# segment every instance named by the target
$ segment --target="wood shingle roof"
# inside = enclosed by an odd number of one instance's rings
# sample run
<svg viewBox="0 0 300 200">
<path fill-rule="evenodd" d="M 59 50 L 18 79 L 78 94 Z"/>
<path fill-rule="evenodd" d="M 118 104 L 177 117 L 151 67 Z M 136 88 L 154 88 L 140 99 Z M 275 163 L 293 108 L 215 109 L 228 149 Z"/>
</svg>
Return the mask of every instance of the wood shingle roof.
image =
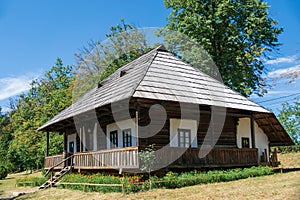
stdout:
<svg viewBox="0 0 300 200">
<path fill-rule="evenodd" d="M 120 68 L 105 80 L 101 82 L 101 87 L 95 87 L 80 98 L 77 101 L 40 127 L 38 130 L 46 130 L 47 127 L 64 120 L 105 105 L 133 97 L 134 98 L 144 98 L 161 100 L 166 101 L 174 101 L 187 103 L 223 107 L 250 111 L 256 113 L 260 113 L 274 116 L 273 113 L 267 110 L 261 106 L 253 102 L 226 86 L 221 82 L 211 77 L 181 60 L 166 50 L 163 46 L 160 46 Z M 285 130 L 282 128 L 283 134 L 286 134 Z"/>
</svg>

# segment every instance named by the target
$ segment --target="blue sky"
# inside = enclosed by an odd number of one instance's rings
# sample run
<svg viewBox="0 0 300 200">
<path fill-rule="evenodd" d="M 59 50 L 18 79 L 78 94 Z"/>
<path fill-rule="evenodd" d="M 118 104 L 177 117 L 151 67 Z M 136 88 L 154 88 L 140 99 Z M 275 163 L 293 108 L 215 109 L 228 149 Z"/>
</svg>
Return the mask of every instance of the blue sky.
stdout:
<svg viewBox="0 0 300 200">
<path fill-rule="evenodd" d="M 24 1 L 20 0 L 0 0 L 0 85 L 0 105 L 5 111 L 8 104 L 8 98 L 18 94 L 27 90 L 32 79 L 36 78 L 49 69 L 54 64 L 57 57 L 62 57 L 64 64 L 75 64 L 74 54 L 91 40 L 105 40 L 105 33 L 109 33 L 109 27 L 115 25 L 120 22 L 120 18 L 124 18 L 126 22 L 141 28 L 146 27 L 160 27 L 166 25 L 166 18 L 171 10 L 164 9 L 163 0 L 132 0 L 128 1 L 120 0 L 109 1 L 91 0 L 87 1 L 81 0 L 28 0 Z M 300 39 L 299 35 L 300 31 L 300 1 L 296 0 L 269 0 L 268 3 L 271 7 L 270 11 L 270 15 L 278 21 L 280 26 L 284 28 L 284 33 L 279 37 L 279 41 L 283 44 L 280 51 L 274 56 L 273 60 L 266 63 L 271 76 L 276 76 L 279 72 L 300 70 Z M 300 93 L 300 81 L 296 80 L 294 83 L 287 85 L 284 80 L 268 92 L 270 93 L 262 98 L 252 96 L 253 101 L 259 102 L 289 95 Z M 274 110 L 279 107 L 282 101 L 292 101 L 300 95 L 294 95 L 289 97 L 271 101 L 263 102 L 261 104 Z"/>
</svg>

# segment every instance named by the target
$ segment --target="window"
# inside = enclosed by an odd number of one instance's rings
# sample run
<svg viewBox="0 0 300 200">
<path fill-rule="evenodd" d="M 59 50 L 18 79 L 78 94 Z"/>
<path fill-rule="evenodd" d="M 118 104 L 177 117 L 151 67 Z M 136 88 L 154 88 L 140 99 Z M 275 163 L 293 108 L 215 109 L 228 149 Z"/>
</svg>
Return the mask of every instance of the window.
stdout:
<svg viewBox="0 0 300 200">
<path fill-rule="evenodd" d="M 132 146 L 132 142 L 131 129 L 127 129 L 122 131 L 123 133 L 123 147 L 128 147 Z"/>
<path fill-rule="evenodd" d="M 248 137 L 247 137 L 242 137 L 242 148 L 249 148 L 250 147 L 249 142 L 250 144 L 249 139 Z"/>
<path fill-rule="evenodd" d="M 189 129 L 178 129 L 178 146 L 181 147 L 190 147 L 191 143 L 191 130 Z"/>
<path fill-rule="evenodd" d="M 74 141 L 70 141 L 72 142 L 69 142 L 69 153 L 74 153 Z"/>
<path fill-rule="evenodd" d="M 118 146 L 118 133 L 116 129 L 115 131 L 111 131 L 110 134 L 110 142 L 111 148 L 117 148 Z"/>
</svg>

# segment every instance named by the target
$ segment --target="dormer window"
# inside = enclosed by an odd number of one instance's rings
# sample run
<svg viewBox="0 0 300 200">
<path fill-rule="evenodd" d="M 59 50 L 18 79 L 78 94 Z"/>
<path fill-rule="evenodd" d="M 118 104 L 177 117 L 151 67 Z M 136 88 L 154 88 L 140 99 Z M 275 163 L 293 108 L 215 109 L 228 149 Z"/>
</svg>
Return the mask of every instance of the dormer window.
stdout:
<svg viewBox="0 0 300 200">
<path fill-rule="evenodd" d="M 102 87 L 103 85 L 100 81 L 98 84 L 98 88 Z"/>
<path fill-rule="evenodd" d="M 125 69 L 124 71 L 123 69 L 120 73 L 120 77 L 124 76 L 126 73 Z"/>
</svg>

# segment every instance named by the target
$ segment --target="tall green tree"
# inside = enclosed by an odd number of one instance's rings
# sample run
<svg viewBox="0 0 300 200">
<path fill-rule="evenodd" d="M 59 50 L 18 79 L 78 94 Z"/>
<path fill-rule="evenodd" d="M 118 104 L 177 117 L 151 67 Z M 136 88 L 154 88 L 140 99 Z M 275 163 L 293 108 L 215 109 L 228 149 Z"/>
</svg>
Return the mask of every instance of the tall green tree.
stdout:
<svg viewBox="0 0 300 200">
<path fill-rule="evenodd" d="M 9 164 L 7 157 L 7 150 L 9 147 L 9 145 L 13 137 L 12 136 L 10 128 L 10 122 L 9 115 L 6 113 L 2 113 L 2 109 L 0 106 L 0 165 L 8 166 Z"/>
<path fill-rule="evenodd" d="M 263 95 L 266 91 L 267 85 L 262 76 L 265 68 L 263 60 L 268 58 L 270 52 L 278 50 L 279 45 L 278 40 L 278 36 L 284 29 L 276 27 L 277 22 L 268 15 L 269 6 L 262 0 L 164 0 L 166 8 L 171 9 L 171 13 L 168 17 L 168 22 L 166 26 L 166 30 L 178 31 L 188 36 L 193 40 L 198 42 L 212 57 L 218 68 L 223 80 L 226 85 L 247 97 L 253 93 Z M 180 53 L 185 57 L 185 51 Z M 175 37 L 173 41 L 179 39 Z"/>
<path fill-rule="evenodd" d="M 278 115 L 279 120 L 286 130 L 294 142 L 294 143 L 299 144 L 300 144 L 300 101 L 297 101 L 293 103 L 286 103 L 282 104 L 282 108 L 279 114 Z"/>
<path fill-rule="evenodd" d="M 64 66 L 61 59 L 57 59 L 55 66 L 45 73 L 43 77 L 37 80 L 32 81 L 31 88 L 27 93 L 20 95 L 17 101 L 15 110 L 11 111 L 10 115 L 13 133 L 13 139 L 10 145 L 8 153 L 9 158 L 18 171 L 19 170 L 38 168 L 42 166 L 45 154 L 45 144 L 46 140 L 45 133 L 37 132 L 37 128 L 39 127 L 72 103 L 72 83 L 74 79 L 71 66 Z M 58 134 L 51 134 L 50 143 L 50 153 L 56 154 L 61 153 L 63 138 Z"/>
</svg>

